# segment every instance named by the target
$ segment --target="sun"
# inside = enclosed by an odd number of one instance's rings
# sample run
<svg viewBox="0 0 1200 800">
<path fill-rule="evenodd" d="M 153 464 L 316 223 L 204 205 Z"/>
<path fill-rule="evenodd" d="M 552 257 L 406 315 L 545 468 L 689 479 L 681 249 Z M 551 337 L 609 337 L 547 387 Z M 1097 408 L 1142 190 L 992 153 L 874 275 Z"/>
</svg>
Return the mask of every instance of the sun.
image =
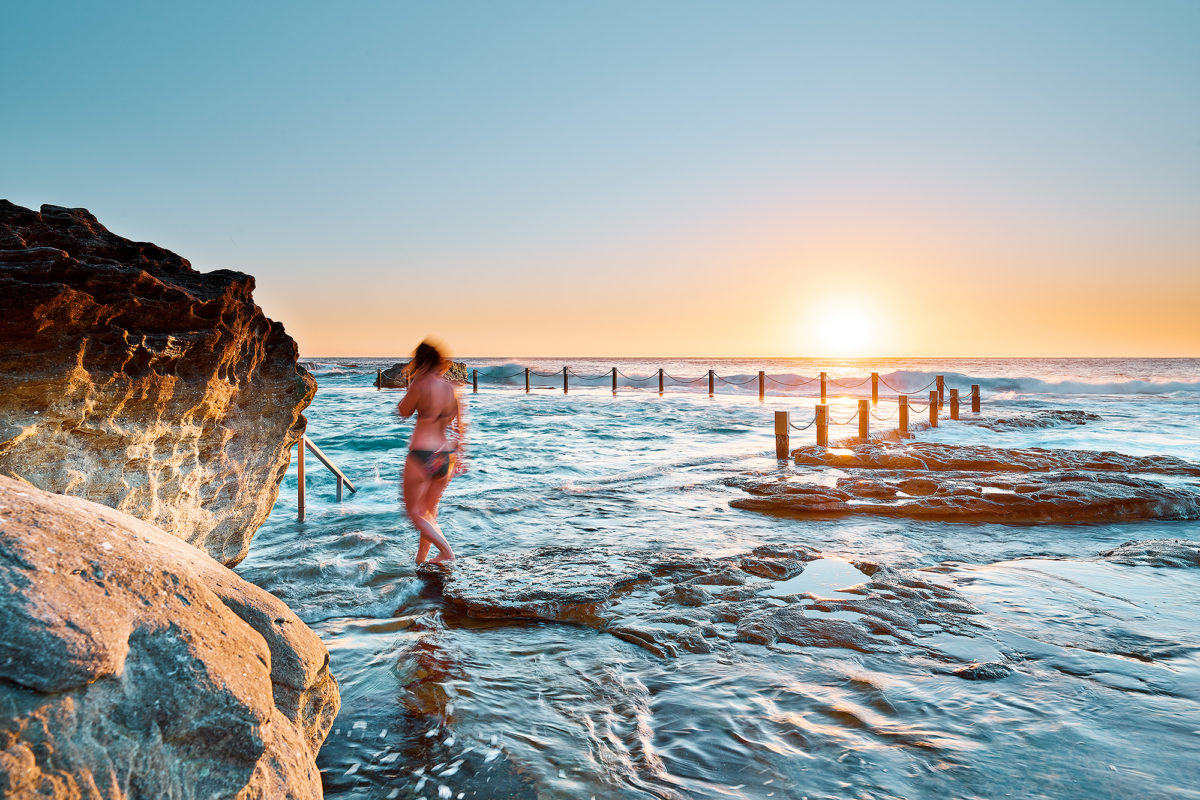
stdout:
<svg viewBox="0 0 1200 800">
<path fill-rule="evenodd" d="M 873 349 L 878 349 L 874 317 L 864 302 L 855 298 L 838 298 L 823 302 L 801 317 L 796 331 L 798 352 L 815 357 L 860 357 L 870 355 Z"/>
</svg>

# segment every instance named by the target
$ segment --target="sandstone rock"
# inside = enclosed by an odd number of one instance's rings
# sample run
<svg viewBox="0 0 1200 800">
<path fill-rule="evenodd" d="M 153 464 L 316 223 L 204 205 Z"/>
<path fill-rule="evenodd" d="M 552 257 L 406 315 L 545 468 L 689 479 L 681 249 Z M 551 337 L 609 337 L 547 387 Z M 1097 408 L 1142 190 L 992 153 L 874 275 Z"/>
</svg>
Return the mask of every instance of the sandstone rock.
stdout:
<svg viewBox="0 0 1200 800">
<path fill-rule="evenodd" d="M 314 760 L 338 710 L 338 695 L 324 645 L 283 603 L 180 540 L 131 516 L 76 498 L 51 494 L 0 476 L 0 709 L 0 796 L 8 798 L 319 798 L 323 792 Z"/>
<path fill-rule="evenodd" d="M 302 412 L 315 392 L 316 383 L 296 362 L 296 345 L 279 324 L 266 318 L 252 300 L 253 277 L 228 270 L 198 273 L 180 256 L 151 244 L 133 242 L 108 232 L 87 210 L 43 206 L 40 214 L 0 199 L 0 474 L 16 475 L 43 489 L 87 498 L 137 516 L 205 550 L 218 560 L 231 565 L 244 558 L 251 536 L 271 511 L 293 446 L 305 428 Z"/>
<path fill-rule="evenodd" d="M 408 382 L 405 372 L 408 362 L 395 364 L 381 372 L 375 383 L 378 388 L 407 388 Z M 470 373 L 464 362 L 452 362 L 445 375 L 446 379 L 454 383 L 462 385 L 470 381 Z"/>
</svg>

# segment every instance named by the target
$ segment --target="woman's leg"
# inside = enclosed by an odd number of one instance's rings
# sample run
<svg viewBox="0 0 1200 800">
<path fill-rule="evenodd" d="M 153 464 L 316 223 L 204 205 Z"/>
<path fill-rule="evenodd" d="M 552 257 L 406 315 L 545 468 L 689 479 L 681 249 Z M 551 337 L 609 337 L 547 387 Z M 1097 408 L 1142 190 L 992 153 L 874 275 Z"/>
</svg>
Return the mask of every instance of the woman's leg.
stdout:
<svg viewBox="0 0 1200 800">
<path fill-rule="evenodd" d="M 452 550 L 436 524 L 436 511 L 431 521 L 425 501 L 432 483 L 442 483 L 442 481 L 432 481 L 419 461 L 409 457 L 405 462 L 403 481 L 403 494 L 406 511 L 410 520 L 421 536 L 417 553 L 417 563 L 422 563 L 432 543 L 441 552 L 435 561 L 449 560 L 453 558 Z M 440 498 L 442 487 L 437 490 L 436 498 Z"/>
<path fill-rule="evenodd" d="M 430 480 L 426 489 L 423 505 L 425 509 L 425 518 L 438 532 L 443 542 L 446 541 L 437 520 L 440 500 L 451 478 L 450 473 L 443 477 Z M 438 543 L 440 554 L 430 562 L 437 563 L 454 559 L 454 555 L 447 541 L 445 547 Z"/>
</svg>

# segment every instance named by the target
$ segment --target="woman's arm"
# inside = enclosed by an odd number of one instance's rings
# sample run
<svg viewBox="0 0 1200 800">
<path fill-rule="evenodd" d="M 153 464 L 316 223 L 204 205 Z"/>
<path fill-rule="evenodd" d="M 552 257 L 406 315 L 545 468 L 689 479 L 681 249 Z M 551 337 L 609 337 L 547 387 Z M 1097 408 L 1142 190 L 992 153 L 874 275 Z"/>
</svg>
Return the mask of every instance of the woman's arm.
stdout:
<svg viewBox="0 0 1200 800">
<path fill-rule="evenodd" d="M 456 387 L 455 394 L 456 406 L 457 410 L 452 426 L 457 435 L 457 439 L 462 442 L 466 441 L 467 424 L 466 411 L 464 399 L 462 394 Z"/>
<path fill-rule="evenodd" d="M 419 382 L 410 382 L 405 394 L 397 406 L 397 411 L 402 417 L 407 418 L 411 416 L 417 409 L 418 401 L 420 398 L 420 386 Z"/>
</svg>

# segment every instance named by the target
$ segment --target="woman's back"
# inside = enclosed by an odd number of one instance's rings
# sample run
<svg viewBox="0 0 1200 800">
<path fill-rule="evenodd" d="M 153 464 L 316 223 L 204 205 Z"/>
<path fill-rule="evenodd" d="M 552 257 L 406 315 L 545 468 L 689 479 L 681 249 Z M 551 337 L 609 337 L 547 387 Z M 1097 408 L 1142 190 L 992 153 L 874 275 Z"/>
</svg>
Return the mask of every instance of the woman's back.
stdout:
<svg viewBox="0 0 1200 800">
<path fill-rule="evenodd" d="M 415 407 L 417 418 L 409 448 L 436 449 L 443 447 L 447 442 L 446 431 L 448 426 L 458 415 L 459 409 L 456 391 L 451 383 L 440 376 L 427 373 L 417 379 L 409 388 L 410 393 L 416 390 Z"/>
</svg>

